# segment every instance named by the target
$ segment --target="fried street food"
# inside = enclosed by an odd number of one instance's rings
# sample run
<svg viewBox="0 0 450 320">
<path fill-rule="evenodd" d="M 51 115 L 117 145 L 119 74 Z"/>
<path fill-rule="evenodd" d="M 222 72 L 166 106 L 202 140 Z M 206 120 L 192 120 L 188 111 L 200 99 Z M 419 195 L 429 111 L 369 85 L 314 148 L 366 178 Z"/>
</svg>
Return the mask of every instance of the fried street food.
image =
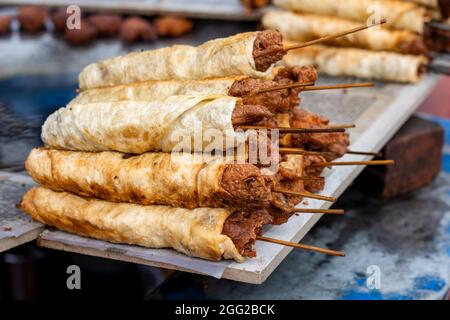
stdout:
<svg viewBox="0 0 450 320">
<path fill-rule="evenodd" d="M 244 33 L 226 38 L 211 40 L 197 47 L 180 45 L 154 50 L 131 53 L 127 55 L 105 60 L 87 66 L 81 73 L 79 77 L 79 86 L 81 90 L 152 80 L 191 80 L 231 76 L 250 76 L 259 78 L 269 76 L 272 71 L 271 66 L 282 58 L 285 53 L 281 35 L 274 31 Z"/>
<path fill-rule="evenodd" d="M 285 39 L 295 41 L 306 42 L 338 32 L 354 29 L 360 25 L 360 23 L 336 17 L 322 16 L 311 14 L 297 14 L 285 11 L 271 11 L 263 16 L 263 24 L 265 28 L 279 30 Z M 427 54 L 427 49 L 421 36 L 411 31 L 404 31 L 390 30 L 383 28 L 373 28 L 334 39 L 325 44 L 344 47 L 355 47 L 378 51 L 389 51 L 407 54 Z"/>
<path fill-rule="evenodd" d="M 120 31 L 120 38 L 125 42 L 131 44 L 140 41 L 148 42 L 152 42 L 156 41 L 157 37 L 157 33 L 154 27 L 146 20 L 142 18 L 138 17 L 129 17 L 123 22 Z"/>
<path fill-rule="evenodd" d="M 59 33 L 63 33 L 66 31 L 67 27 L 67 19 L 69 18 L 69 14 L 67 13 L 66 8 L 60 8 L 50 14 L 50 18 L 53 24 L 55 32 Z"/>
<path fill-rule="evenodd" d="M 149 151 L 158 151 L 169 152 L 187 150 L 202 152 L 206 148 L 211 146 L 211 141 L 204 139 L 200 141 L 194 141 L 194 137 L 201 137 L 211 132 L 223 134 L 224 139 L 221 143 L 216 145 L 216 150 L 224 150 L 227 142 L 225 138 L 232 139 L 237 143 L 245 137 L 245 133 L 234 130 L 238 126 L 255 124 L 273 115 L 263 106 L 255 106 L 243 105 L 241 99 L 229 96 L 205 95 L 197 96 L 174 96 L 162 100 L 142 101 L 127 101 L 99 103 L 76 104 L 61 108 L 49 116 L 42 127 L 42 141 L 49 147 L 60 149 L 84 151 L 117 151 L 127 153 L 139 154 Z"/>
<path fill-rule="evenodd" d="M 311 133 L 307 134 L 292 134 L 292 146 L 302 148 L 306 150 L 322 151 L 330 153 L 325 157 L 328 162 L 344 156 L 350 143 L 348 133 L 323 133 L 319 134 L 315 133 Z M 295 108 L 291 116 L 290 123 L 290 127 L 295 128 L 303 128 L 307 129 L 312 128 L 327 128 L 330 121 L 326 118 L 300 108 Z"/>
<path fill-rule="evenodd" d="M 375 52 L 367 50 L 351 48 L 344 48 L 328 47 L 319 45 L 290 51 L 283 59 L 284 66 L 298 66 L 313 65 L 317 67 L 318 72 L 333 76 L 343 76 L 409 83 L 416 83 L 421 80 L 427 68 L 428 60 L 425 56 L 405 55 L 389 52 Z"/>
<path fill-rule="evenodd" d="M 24 195 L 20 207 L 35 220 L 57 228 L 61 230 L 96 239 L 104 240 L 115 243 L 131 244 L 149 248 L 170 248 L 190 256 L 216 261 L 223 259 L 233 259 L 239 262 L 244 262 L 246 256 L 254 257 L 256 253 L 252 247 L 257 235 L 261 233 L 261 227 L 271 221 L 271 216 L 263 211 L 247 213 L 241 213 L 236 210 L 212 208 L 205 208 L 187 209 L 164 206 L 147 206 L 125 203 L 113 203 L 95 199 L 83 198 L 66 192 L 55 192 L 45 188 L 39 187 L 30 190 Z"/>
<path fill-rule="evenodd" d="M 209 161 L 199 160 L 190 154 L 176 153 L 148 153 L 127 157 L 117 152 L 103 152 L 97 153 L 66 151 L 42 148 L 32 150 L 25 163 L 28 172 L 36 182 L 55 191 L 65 191 L 87 197 L 93 197 L 114 202 L 129 202 L 145 205 L 156 204 L 187 208 L 206 207 L 221 207 L 260 208 L 269 206 L 271 198 L 271 191 L 258 167 L 247 163 L 238 164 L 223 157 L 215 157 Z"/>
<path fill-rule="evenodd" d="M 48 11 L 46 8 L 38 6 L 21 6 L 18 12 L 18 19 L 20 23 L 21 28 L 26 32 L 31 33 L 36 33 L 41 31 L 45 29 L 45 22 L 48 16 Z"/>
<path fill-rule="evenodd" d="M 120 15 L 112 14 L 97 14 L 91 15 L 88 19 L 91 24 L 95 27 L 99 36 L 107 37 L 111 37 L 117 35 L 120 31 L 122 24 L 123 20 Z"/>
<path fill-rule="evenodd" d="M 192 21 L 181 17 L 171 16 L 166 16 L 162 17 L 154 19 L 154 25 L 156 29 L 159 36 L 162 37 L 179 37 L 188 33 L 192 30 L 193 26 Z"/>
<path fill-rule="evenodd" d="M 200 80 L 178 81 L 149 81 L 127 85 L 123 85 L 105 88 L 94 89 L 83 91 L 69 104 L 80 104 L 98 102 L 113 102 L 129 100 L 149 101 L 175 95 L 184 95 L 209 94 L 228 95 L 242 98 L 243 104 L 248 105 L 260 105 L 265 107 L 270 111 L 274 113 L 283 112 L 288 112 L 300 104 L 300 88 L 293 88 L 261 93 L 258 90 L 296 83 L 304 83 L 315 82 L 317 78 L 317 74 L 314 67 L 309 66 L 307 67 L 277 68 L 274 73 L 275 75 L 269 79 L 257 79 L 241 76 Z"/>
<path fill-rule="evenodd" d="M 96 39 L 97 35 L 97 30 L 89 21 L 85 20 L 81 20 L 79 29 L 66 29 L 64 32 L 64 39 L 70 44 L 76 46 L 81 46 L 86 45 L 92 43 Z"/>
<path fill-rule="evenodd" d="M 274 4 L 279 7 L 301 13 L 306 13 L 329 16 L 333 16 L 365 23 L 369 21 L 375 10 L 380 13 L 380 18 L 385 18 L 387 21 L 386 26 L 393 29 L 406 30 L 422 34 L 424 25 L 429 19 L 426 9 L 416 4 L 398 1 L 360 0 L 322 0 L 318 1 L 302 0 L 274 0 Z"/>
</svg>

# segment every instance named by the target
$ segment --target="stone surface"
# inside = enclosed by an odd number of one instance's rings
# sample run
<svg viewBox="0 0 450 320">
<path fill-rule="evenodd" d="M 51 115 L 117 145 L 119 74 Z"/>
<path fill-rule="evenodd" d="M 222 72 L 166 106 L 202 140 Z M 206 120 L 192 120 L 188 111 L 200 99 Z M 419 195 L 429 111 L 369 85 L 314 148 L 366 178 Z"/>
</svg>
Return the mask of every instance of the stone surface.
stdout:
<svg viewBox="0 0 450 320">
<path fill-rule="evenodd" d="M 4 239 L 15 237 L 19 237 L 26 233 L 42 226 L 41 223 L 33 222 L 30 217 L 26 215 L 15 206 L 20 203 L 22 195 L 24 194 L 26 190 L 30 188 L 30 185 L 15 182 L 0 178 L 0 245 L 3 238 Z"/>
</svg>

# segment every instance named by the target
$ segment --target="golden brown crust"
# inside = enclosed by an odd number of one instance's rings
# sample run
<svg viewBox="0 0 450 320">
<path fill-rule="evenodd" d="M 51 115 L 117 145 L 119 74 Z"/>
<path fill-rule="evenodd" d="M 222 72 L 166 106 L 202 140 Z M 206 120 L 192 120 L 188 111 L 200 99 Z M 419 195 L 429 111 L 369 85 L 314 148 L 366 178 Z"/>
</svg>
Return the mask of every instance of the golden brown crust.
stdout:
<svg viewBox="0 0 450 320">
<path fill-rule="evenodd" d="M 318 1 L 304 0 L 274 0 L 275 5 L 282 8 L 298 12 L 337 17 L 365 23 L 371 19 L 374 14 L 374 10 L 378 9 L 382 18 L 386 18 L 387 21 L 386 26 L 393 29 L 413 31 L 422 34 L 424 24 L 428 19 L 426 9 L 416 4 L 396 1 L 360 0 L 322 0 Z"/>
<path fill-rule="evenodd" d="M 235 35 L 227 38 L 211 40 L 198 47 L 180 45 L 154 50 L 139 52 L 134 52 L 127 55 L 101 61 L 87 66 L 79 75 L 79 86 L 82 90 L 150 80 L 183 80 L 202 79 L 229 76 L 239 76 L 243 75 L 261 78 L 271 74 L 271 68 L 261 72 L 256 69 L 253 53 L 253 46 L 259 32 L 249 32 Z"/>
<path fill-rule="evenodd" d="M 390 52 L 375 52 L 367 50 L 350 48 L 340 48 L 321 46 L 318 45 L 291 51 L 284 57 L 283 64 L 287 66 L 298 65 L 315 65 L 319 72 L 333 76 L 345 76 L 390 81 L 416 83 L 422 79 L 423 73 L 423 66 L 427 66 L 428 60 L 425 56 L 403 55 Z"/>
<path fill-rule="evenodd" d="M 212 260 L 231 259 L 241 262 L 245 259 L 239 254 L 231 239 L 225 235 L 221 234 L 225 220 L 233 213 L 231 210 L 202 208 L 192 210 L 162 206 L 145 206 L 122 203 L 112 203 L 99 200 L 82 198 L 65 192 L 56 192 L 40 187 L 32 189 L 25 194 L 21 203 L 21 208 L 35 220 L 68 232 L 84 236 L 111 242 L 137 245 L 149 248 L 172 248 L 187 255 Z"/>
<path fill-rule="evenodd" d="M 180 151 L 202 151 L 211 144 L 209 140 L 201 139 L 200 143 L 194 143 L 193 137 L 202 135 L 213 130 L 218 133 L 227 134 L 228 139 L 236 139 L 237 144 L 243 133 L 235 132 L 232 121 L 232 115 L 236 105 L 242 101 L 238 98 L 228 96 L 206 95 L 192 95 L 190 96 L 174 96 L 161 100 L 154 99 L 149 101 L 132 101 L 102 102 L 82 104 L 73 104 L 58 110 L 48 117 L 42 128 L 42 140 L 46 145 L 57 149 L 87 151 L 115 151 L 138 154 L 150 151 L 161 151 L 165 152 Z M 215 146 L 217 150 L 224 150 L 226 139 L 223 146 Z"/>
<path fill-rule="evenodd" d="M 83 91 L 74 99 L 69 104 L 80 104 L 96 102 L 114 102 L 127 100 L 144 101 L 150 101 L 157 98 L 159 99 L 176 95 L 208 95 L 212 94 L 223 95 L 227 95 L 234 82 L 247 77 L 244 76 L 236 76 L 232 77 L 226 77 L 209 79 L 193 80 L 169 80 L 163 81 L 151 80 L 123 85 L 119 85 L 108 87 L 92 89 Z"/>
<path fill-rule="evenodd" d="M 359 27 L 360 23 L 336 17 L 322 16 L 311 14 L 297 14 L 289 12 L 276 10 L 268 12 L 263 18 L 263 23 L 266 28 L 276 29 L 282 33 L 285 39 L 295 41 L 306 42 L 332 34 L 337 32 L 341 32 Z M 345 47 L 355 47 L 378 51 L 389 51 L 410 54 L 426 54 L 427 50 L 422 38 L 414 32 L 390 30 L 383 28 L 373 28 L 335 39 L 326 44 Z"/>
<path fill-rule="evenodd" d="M 55 191 L 64 191 L 87 197 L 93 197 L 114 202 L 129 202 L 145 205 L 156 204 L 187 208 L 208 207 L 233 207 L 238 205 L 242 207 L 261 206 L 270 200 L 270 189 L 265 185 L 258 168 L 249 164 L 229 164 L 225 158 L 218 158 L 207 161 L 198 160 L 191 154 L 148 153 L 127 157 L 120 153 L 114 152 L 104 152 L 96 153 L 65 151 L 43 148 L 38 148 L 31 151 L 25 163 L 25 167 L 32 178 L 41 185 Z M 237 177 L 241 180 L 233 182 L 241 187 L 241 194 L 224 188 L 223 174 L 230 166 L 244 167 L 246 175 Z M 246 188 L 246 179 L 252 178 L 253 183 Z"/>
</svg>

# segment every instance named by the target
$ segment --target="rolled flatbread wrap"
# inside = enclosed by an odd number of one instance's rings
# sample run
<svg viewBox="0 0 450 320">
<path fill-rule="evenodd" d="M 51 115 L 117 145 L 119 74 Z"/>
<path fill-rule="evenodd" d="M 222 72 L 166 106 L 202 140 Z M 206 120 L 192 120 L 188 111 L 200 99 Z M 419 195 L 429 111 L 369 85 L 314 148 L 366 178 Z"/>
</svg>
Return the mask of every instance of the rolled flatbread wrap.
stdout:
<svg viewBox="0 0 450 320">
<path fill-rule="evenodd" d="M 95 63 L 87 66 L 79 75 L 79 86 L 81 90 L 151 80 L 188 80 L 232 76 L 247 76 L 261 78 L 270 75 L 272 65 L 281 59 L 285 52 L 283 46 L 281 35 L 274 31 L 242 33 L 226 38 L 211 40 L 197 47 L 182 45 L 177 45 L 165 48 L 140 52 L 136 52 Z"/>
<path fill-rule="evenodd" d="M 227 96 L 174 96 L 166 99 L 150 101 L 127 101 L 80 104 L 74 104 L 58 110 L 49 116 L 42 127 L 42 140 L 47 146 L 58 149 L 86 151 L 115 151 L 138 154 L 150 151 L 176 152 L 187 151 L 203 151 L 213 143 L 216 150 L 226 150 L 226 141 L 232 141 L 231 147 L 245 141 L 245 133 L 234 130 L 233 113 L 242 103 L 239 98 Z M 212 135 L 223 140 L 207 139 Z M 247 121 L 245 115 L 239 121 Z"/>
<path fill-rule="evenodd" d="M 404 55 L 388 52 L 376 52 L 360 49 L 328 47 L 324 46 L 312 46 L 310 47 L 291 51 L 283 58 L 283 64 L 287 66 L 294 65 L 315 65 L 320 73 L 335 76 L 343 76 L 409 83 L 415 83 L 420 81 L 426 70 L 428 59 L 424 56 Z"/>
<path fill-rule="evenodd" d="M 275 5 L 282 8 L 301 13 L 308 13 L 327 16 L 333 16 L 365 23 L 374 17 L 377 17 L 379 11 L 379 18 L 383 18 L 387 19 L 386 26 L 393 29 L 403 30 L 407 30 L 419 33 L 423 33 L 424 23 L 428 21 L 429 17 L 427 16 L 426 9 L 416 4 L 398 1 L 362 0 L 322 0 L 318 1 L 302 0 L 274 0 Z"/>
<path fill-rule="evenodd" d="M 74 104 L 80 104 L 98 102 L 113 102 L 130 100 L 139 101 L 149 101 L 177 95 L 227 95 L 234 82 L 247 78 L 248 77 L 242 76 L 196 80 L 175 80 L 157 81 L 153 80 L 109 87 L 92 89 L 80 92 L 75 99 L 72 100 L 69 105 Z"/>
<path fill-rule="evenodd" d="M 85 152 L 65 151 L 43 148 L 32 149 L 25 163 L 26 168 L 31 177 L 39 184 L 54 191 L 66 191 L 86 197 L 93 197 L 114 202 L 130 202 L 145 205 L 156 204 L 187 208 L 208 207 L 233 207 L 248 208 L 267 207 L 271 199 L 271 190 L 256 166 L 247 163 L 237 164 L 224 157 L 215 157 L 206 161 L 191 154 L 173 153 L 147 153 L 140 155 L 130 156 L 115 152 L 103 152 L 95 153 Z"/>
<path fill-rule="evenodd" d="M 112 203 L 100 200 L 83 198 L 69 193 L 52 191 L 38 186 L 25 193 L 21 203 L 21 208 L 35 220 L 62 230 L 84 236 L 116 243 L 121 243 L 137 245 L 149 248 L 172 248 L 187 255 L 211 260 L 232 259 L 242 263 L 244 258 L 238 251 L 231 239 L 222 233 L 223 226 L 227 218 L 234 212 L 226 209 L 199 208 L 194 210 L 161 206 L 146 206 L 124 203 Z"/>
<path fill-rule="evenodd" d="M 299 105 L 300 101 L 299 97 L 300 89 L 294 88 L 261 93 L 256 93 L 257 90 L 262 89 L 290 84 L 297 82 L 307 83 L 316 81 L 317 75 L 315 69 L 311 66 L 301 68 L 297 67 L 289 68 L 275 68 L 272 76 L 268 79 L 257 79 L 241 76 L 196 80 L 183 80 L 149 81 L 103 88 L 93 89 L 80 92 L 79 94 L 70 104 L 81 104 L 97 102 L 112 102 L 129 100 L 144 101 L 149 101 L 177 95 L 207 95 L 211 94 L 228 95 L 242 98 L 244 104 L 262 105 L 267 108 L 272 112 L 282 112 Z"/>
<path fill-rule="evenodd" d="M 275 29 L 281 32 L 285 39 L 290 40 L 304 42 L 327 36 L 334 33 L 352 29 L 360 26 L 360 23 L 340 18 L 307 14 L 297 14 L 285 11 L 273 10 L 264 15 L 263 20 L 264 27 L 270 29 Z M 409 54 L 425 54 L 427 49 L 420 36 L 413 32 L 409 31 L 400 31 L 381 28 L 373 28 L 362 31 L 332 40 L 325 44 L 346 47 L 355 47 L 378 51 L 390 51 Z"/>
</svg>

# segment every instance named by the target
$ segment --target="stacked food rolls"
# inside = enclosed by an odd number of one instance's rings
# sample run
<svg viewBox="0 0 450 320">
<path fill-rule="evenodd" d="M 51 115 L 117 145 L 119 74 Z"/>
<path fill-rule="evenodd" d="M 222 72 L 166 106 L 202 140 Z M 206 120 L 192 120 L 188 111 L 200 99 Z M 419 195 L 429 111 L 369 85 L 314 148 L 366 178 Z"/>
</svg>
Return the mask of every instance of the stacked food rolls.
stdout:
<svg viewBox="0 0 450 320">
<path fill-rule="evenodd" d="M 281 126 L 305 128 L 327 127 L 328 120 L 315 116 L 299 118 L 300 89 L 292 87 L 263 93 L 258 90 L 294 83 L 314 83 L 318 75 L 312 66 L 274 67 L 284 55 L 282 36 L 276 31 L 263 31 L 210 41 L 198 47 L 177 46 L 151 51 L 135 53 L 103 61 L 86 67 L 80 74 L 80 93 L 69 104 L 50 115 L 42 126 L 42 140 L 46 146 L 32 150 L 25 163 L 27 171 L 40 186 L 26 193 L 21 204 L 24 211 L 37 220 L 65 231 L 112 242 L 138 245 L 150 248 L 172 248 L 190 256 L 213 260 L 232 259 L 241 262 L 247 257 L 256 257 L 254 244 L 264 225 L 285 223 L 292 215 L 295 207 L 303 200 L 303 196 L 284 193 L 279 189 L 295 192 L 319 192 L 323 187 L 323 179 L 303 180 L 305 175 L 319 177 L 324 168 L 311 168 L 310 164 L 342 156 L 345 151 L 335 149 L 338 143 L 345 150 L 349 142 L 347 134 L 316 136 L 281 135 L 280 140 L 300 148 L 324 151 L 327 156 L 279 154 L 273 135 L 265 133 L 257 137 L 258 148 L 265 147 L 269 162 L 252 159 L 251 133 L 240 129 L 244 125 L 263 125 L 269 129 Z M 211 129 L 220 135 L 211 149 L 211 140 L 196 141 L 197 136 L 207 137 Z M 177 70 L 188 64 L 196 65 L 198 70 Z M 226 142 L 233 140 L 231 153 Z M 198 67 L 208 59 L 208 67 Z"/>
<path fill-rule="evenodd" d="M 286 66 L 299 65 L 315 65 L 319 72 L 333 76 L 345 76 L 406 83 L 416 83 L 421 80 L 429 62 L 428 55 L 430 51 L 441 51 L 442 43 L 435 45 L 437 38 L 429 27 L 430 15 L 427 7 L 437 8 L 439 4 L 430 1 L 368 0 L 347 0 L 314 2 L 301 0 L 274 0 L 276 9 L 268 11 L 263 17 L 262 22 L 265 28 L 271 30 L 278 30 L 285 38 L 295 44 L 305 42 L 339 32 L 350 30 L 362 25 L 377 22 L 383 18 L 387 21 L 383 26 L 376 27 L 325 42 L 323 45 L 313 46 L 297 50 L 290 50 L 284 57 L 282 64 Z M 441 9 L 445 11 L 444 5 Z"/>
</svg>

